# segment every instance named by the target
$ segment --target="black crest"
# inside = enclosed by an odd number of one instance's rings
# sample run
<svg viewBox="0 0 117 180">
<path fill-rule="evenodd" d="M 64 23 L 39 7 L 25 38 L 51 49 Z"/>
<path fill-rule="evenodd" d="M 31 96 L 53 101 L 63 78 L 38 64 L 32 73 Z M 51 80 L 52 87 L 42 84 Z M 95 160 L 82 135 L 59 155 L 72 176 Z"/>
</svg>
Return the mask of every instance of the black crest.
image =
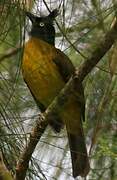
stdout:
<svg viewBox="0 0 117 180">
<path fill-rule="evenodd" d="M 58 11 L 59 13 L 58 9 L 55 9 L 51 12 L 50 12 L 48 16 L 42 16 L 40 17 L 36 16 L 33 14 L 29 12 L 26 12 L 26 16 L 31 20 L 32 24 L 32 28 L 30 34 L 32 37 L 36 37 L 49 43 L 49 44 L 53 44 L 54 46 L 55 42 L 55 29 L 53 23 L 53 22 L 58 15 Z"/>
</svg>

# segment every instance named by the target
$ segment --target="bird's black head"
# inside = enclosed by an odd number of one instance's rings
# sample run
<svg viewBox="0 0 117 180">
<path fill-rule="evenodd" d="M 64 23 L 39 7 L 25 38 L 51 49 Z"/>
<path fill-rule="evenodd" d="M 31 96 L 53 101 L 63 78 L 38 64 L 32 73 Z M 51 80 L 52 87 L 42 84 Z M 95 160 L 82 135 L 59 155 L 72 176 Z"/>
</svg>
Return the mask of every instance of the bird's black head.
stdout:
<svg viewBox="0 0 117 180">
<path fill-rule="evenodd" d="M 53 22 L 58 14 L 58 10 L 57 9 L 53 10 L 48 16 L 41 17 L 38 17 L 34 15 L 29 12 L 26 12 L 26 16 L 28 16 L 32 23 L 32 28 L 30 34 L 32 36 L 38 38 L 47 42 L 50 44 L 53 44 L 54 46 L 55 42 L 55 29 L 53 25 Z"/>
</svg>

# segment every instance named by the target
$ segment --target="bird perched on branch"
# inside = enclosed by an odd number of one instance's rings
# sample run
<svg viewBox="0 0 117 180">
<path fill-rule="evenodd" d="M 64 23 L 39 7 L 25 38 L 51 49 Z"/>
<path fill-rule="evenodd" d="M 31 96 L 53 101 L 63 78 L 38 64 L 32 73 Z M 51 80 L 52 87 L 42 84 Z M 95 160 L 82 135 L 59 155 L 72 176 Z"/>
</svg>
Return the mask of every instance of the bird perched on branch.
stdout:
<svg viewBox="0 0 117 180">
<path fill-rule="evenodd" d="M 32 23 L 32 28 L 30 34 L 30 39 L 26 42 L 24 50 L 22 66 L 22 71 L 24 79 L 34 98 L 41 111 L 44 112 L 58 94 L 65 84 L 73 74 L 75 70 L 74 66 L 66 55 L 61 51 L 55 47 L 55 29 L 53 23 L 55 19 L 58 14 L 58 9 L 54 9 L 48 16 L 37 17 L 29 12 L 26 12 L 26 14 Z M 84 120 L 85 116 L 85 104 L 83 88 L 81 84 L 77 86 L 80 87 L 70 95 L 68 100 L 63 107 L 59 113 L 55 113 L 52 118 L 49 122 L 50 126 L 54 129 L 55 132 L 60 132 L 61 128 L 65 125 L 66 126 L 71 154 L 73 174 L 74 177 L 80 176 L 84 177 L 88 174 L 89 170 L 89 163 L 85 141 L 82 124 L 82 120 Z"/>
</svg>

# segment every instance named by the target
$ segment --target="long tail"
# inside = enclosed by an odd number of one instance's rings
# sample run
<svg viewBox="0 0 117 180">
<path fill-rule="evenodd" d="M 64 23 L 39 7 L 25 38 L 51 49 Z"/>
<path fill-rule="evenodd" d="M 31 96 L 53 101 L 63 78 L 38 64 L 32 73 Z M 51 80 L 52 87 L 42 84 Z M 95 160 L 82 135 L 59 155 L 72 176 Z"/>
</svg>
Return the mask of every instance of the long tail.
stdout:
<svg viewBox="0 0 117 180">
<path fill-rule="evenodd" d="M 85 142 L 84 135 L 82 127 L 78 130 L 79 133 L 77 135 L 68 133 L 69 144 L 71 153 L 72 162 L 73 176 L 74 178 L 78 176 L 85 177 L 88 173 L 90 169 L 89 161 L 87 153 L 86 145 Z"/>
</svg>

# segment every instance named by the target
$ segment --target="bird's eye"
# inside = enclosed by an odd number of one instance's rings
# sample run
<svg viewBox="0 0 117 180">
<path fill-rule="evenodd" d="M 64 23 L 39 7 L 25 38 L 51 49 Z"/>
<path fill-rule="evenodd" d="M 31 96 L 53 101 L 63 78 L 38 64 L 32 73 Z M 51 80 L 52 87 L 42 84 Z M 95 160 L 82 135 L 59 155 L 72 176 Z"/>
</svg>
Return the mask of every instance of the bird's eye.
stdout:
<svg viewBox="0 0 117 180">
<path fill-rule="evenodd" d="M 38 24 L 42 27 L 45 25 L 43 24 L 45 23 L 41 22 Z"/>
</svg>

